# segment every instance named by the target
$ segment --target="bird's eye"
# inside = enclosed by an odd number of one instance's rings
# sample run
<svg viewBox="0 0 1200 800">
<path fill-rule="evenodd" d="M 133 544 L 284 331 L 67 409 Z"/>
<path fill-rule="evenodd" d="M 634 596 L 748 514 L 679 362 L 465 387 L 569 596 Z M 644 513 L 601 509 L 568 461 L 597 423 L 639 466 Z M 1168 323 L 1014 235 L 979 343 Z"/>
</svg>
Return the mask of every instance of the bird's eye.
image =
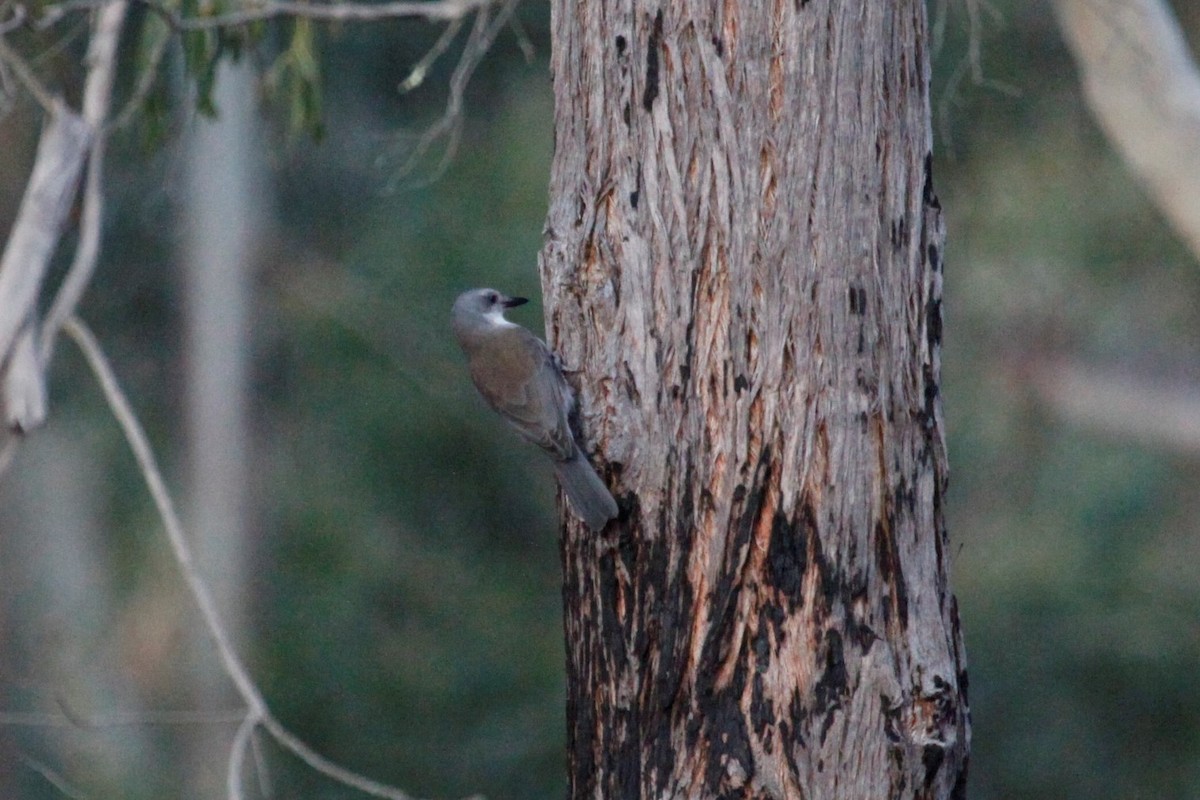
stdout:
<svg viewBox="0 0 1200 800">
<path fill-rule="evenodd" d="M 498 301 L 498 296 L 496 292 L 487 292 L 486 298 L 489 304 L 494 304 Z"/>
</svg>

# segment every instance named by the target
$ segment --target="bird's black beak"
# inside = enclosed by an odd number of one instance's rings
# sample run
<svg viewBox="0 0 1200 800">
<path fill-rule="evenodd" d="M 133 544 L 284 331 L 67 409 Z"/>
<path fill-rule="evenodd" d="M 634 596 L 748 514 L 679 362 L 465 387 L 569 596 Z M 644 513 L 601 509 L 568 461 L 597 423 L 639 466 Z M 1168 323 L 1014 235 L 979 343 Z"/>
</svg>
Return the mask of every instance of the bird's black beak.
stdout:
<svg viewBox="0 0 1200 800">
<path fill-rule="evenodd" d="M 503 306 L 507 308 L 511 308 L 523 305 L 529 302 L 527 298 L 521 297 L 509 297 L 502 302 Z"/>
</svg>

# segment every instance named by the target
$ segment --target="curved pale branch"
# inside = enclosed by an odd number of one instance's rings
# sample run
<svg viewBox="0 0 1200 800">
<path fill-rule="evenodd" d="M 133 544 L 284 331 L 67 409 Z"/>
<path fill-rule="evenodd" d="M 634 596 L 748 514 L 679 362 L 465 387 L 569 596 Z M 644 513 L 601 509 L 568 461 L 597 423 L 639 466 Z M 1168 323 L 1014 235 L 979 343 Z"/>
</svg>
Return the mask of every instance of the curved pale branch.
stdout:
<svg viewBox="0 0 1200 800">
<path fill-rule="evenodd" d="M 55 296 L 41 331 L 40 346 L 43 364 L 49 364 L 54 341 L 63 322 L 74 311 L 94 273 L 99 254 L 103 209 L 102 179 L 107 140 L 106 124 L 110 109 L 117 62 L 117 49 L 128 8 L 127 0 L 116 0 L 102 7 L 97 17 L 87 56 L 89 70 L 83 97 L 82 118 L 93 136 L 85 180 L 78 245 L 71 265 Z"/>
<path fill-rule="evenodd" d="M 1162 0 L 1057 0 L 1055 5 L 1061 29 L 1077 61 L 1089 105 L 1106 134 L 1150 191 L 1155 201 L 1198 258 L 1200 254 L 1200 126 L 1200 74 L 1174 16 Z"/>
<path fill-rule="evenodd" d="M 398 789 L 360 775 L 333 762 L 316 752 L 288 730 L 272 713 L 237 652 L 217 609 L 215 601 L 197 567 L 181 522 L 146 435 L 97 340 L 85 324 L 73 315 L 64 321 L 63 330 L 78 345 L 101 388 L 102 392 L 132 451 L 164 526 L 172 552 L 216 648 L 225 672 L 248 707 L 234 744 L 228 776 L 231 796 L 237 797 L 240 790 L 240 774 L 246 747 L 255 728 L 261 726 L 282 746 L 319 773 L 365 794 L 390 800 L 413 800 L 411 796 Z"/>
<path fill-rule="evenodd" d="M 317 20 L 339 22 L 367 22 L 388 19 L 422 19 L 433 22 L 446 22 L 463 18 L 475 10 L 494 4 L 498 0 L 427 0 L 418 3 L 407 0 L 379 3 L 346 2 L 328 3 L 295 2 L 291 0 L 269 0 L 248 3 L 236 11 L 208 16 L 185 16 L 175 9 L 154 0 L 137 0 L 143 5 L 163 18 L 175 29 L 181 31 L 207 29 L 240 25 L 282 17 L 300 17 Z M 46 7 L 37 21 L 38 28 L 53 25 L 71 12 L 93 8 L 104 4 L 107 0 L 68 0 Z"/>
<path fill-rule="evenodd" d="M 26 87 L 49 112 L 27 188 L 0 263 L 0 399 L 7 427 L 27 432 L 45 421 L 45 369 L 59 324 L 76 306 L 93 272 L 99 251 L 102 197 L 100 178 L 103 167 L 105 134 L 102 129 L 109 110 L 117 57 L 117 47 L 128 7 L 126 0 L 111 0 L 97 12 L 86 60 L 88 65 L 81 115 L 73 112 L 59 99 L 51 96 L 0 36 L 0 58 L 19 76 Z M 51 258 L 58 246 L 75 198 L 84 161 L 89 161 L 78 248 L 71 267 L 55 299 L 46 325 L 38 336 L 37 305 Z"/>
</svg>

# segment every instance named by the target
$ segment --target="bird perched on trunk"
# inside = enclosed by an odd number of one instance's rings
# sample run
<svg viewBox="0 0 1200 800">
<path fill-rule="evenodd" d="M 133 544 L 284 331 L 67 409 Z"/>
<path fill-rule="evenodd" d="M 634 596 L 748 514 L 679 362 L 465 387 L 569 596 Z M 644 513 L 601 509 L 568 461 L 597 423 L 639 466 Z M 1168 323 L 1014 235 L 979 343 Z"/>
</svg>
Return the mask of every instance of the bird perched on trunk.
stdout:
<svg viewBox="0 0 1200 800">
<path fill-rule="evenodd" d="M 539 446 L 553 459 L 557 478 L 573 509 L 593 531 L 598 531 L 618 515 L 618 508 L 611 494 L 575 440 L 569 421 L 574 403 L 573 393 L 563 375 L 557 359 L 544 342 L 525 328 L 503 318 L 505 310 L 529 302 L 524 298 L 507 296 L 492 289 L 469 290 L 457 297 L 452 310 L 452 325 L 457 341 L 467 357 L 472 380 L 483 398 L 525 439 Z"/>
</svg>

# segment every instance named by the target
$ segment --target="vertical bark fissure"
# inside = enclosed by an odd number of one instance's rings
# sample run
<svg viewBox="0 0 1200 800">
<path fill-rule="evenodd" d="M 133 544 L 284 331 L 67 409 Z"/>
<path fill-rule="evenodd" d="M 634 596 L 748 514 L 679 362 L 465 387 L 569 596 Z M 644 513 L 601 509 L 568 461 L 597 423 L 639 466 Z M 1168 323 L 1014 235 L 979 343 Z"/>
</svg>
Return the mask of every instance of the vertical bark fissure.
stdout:
<svg viewBox="0 0 1200 800">
<path fill-rule="evenodd" d="M 549 339 L 578 374 L 582 427 L 622 506 L 622 518 L 600 537 L 589 536 L 567 516 L 563 544 L 571 797 L 652 798 L 949 797 L 962 790 L 968 744 L 964 662 L 956 606 L 948 588 L 944 520 L 945 461 L 939 387 L 942 219 L 932 187 L 924 8 L 918 0 L 896 4 L 627 0 L 611 4 L 554 2 L 555 155 L 541 268 Z"/>
</svg>

